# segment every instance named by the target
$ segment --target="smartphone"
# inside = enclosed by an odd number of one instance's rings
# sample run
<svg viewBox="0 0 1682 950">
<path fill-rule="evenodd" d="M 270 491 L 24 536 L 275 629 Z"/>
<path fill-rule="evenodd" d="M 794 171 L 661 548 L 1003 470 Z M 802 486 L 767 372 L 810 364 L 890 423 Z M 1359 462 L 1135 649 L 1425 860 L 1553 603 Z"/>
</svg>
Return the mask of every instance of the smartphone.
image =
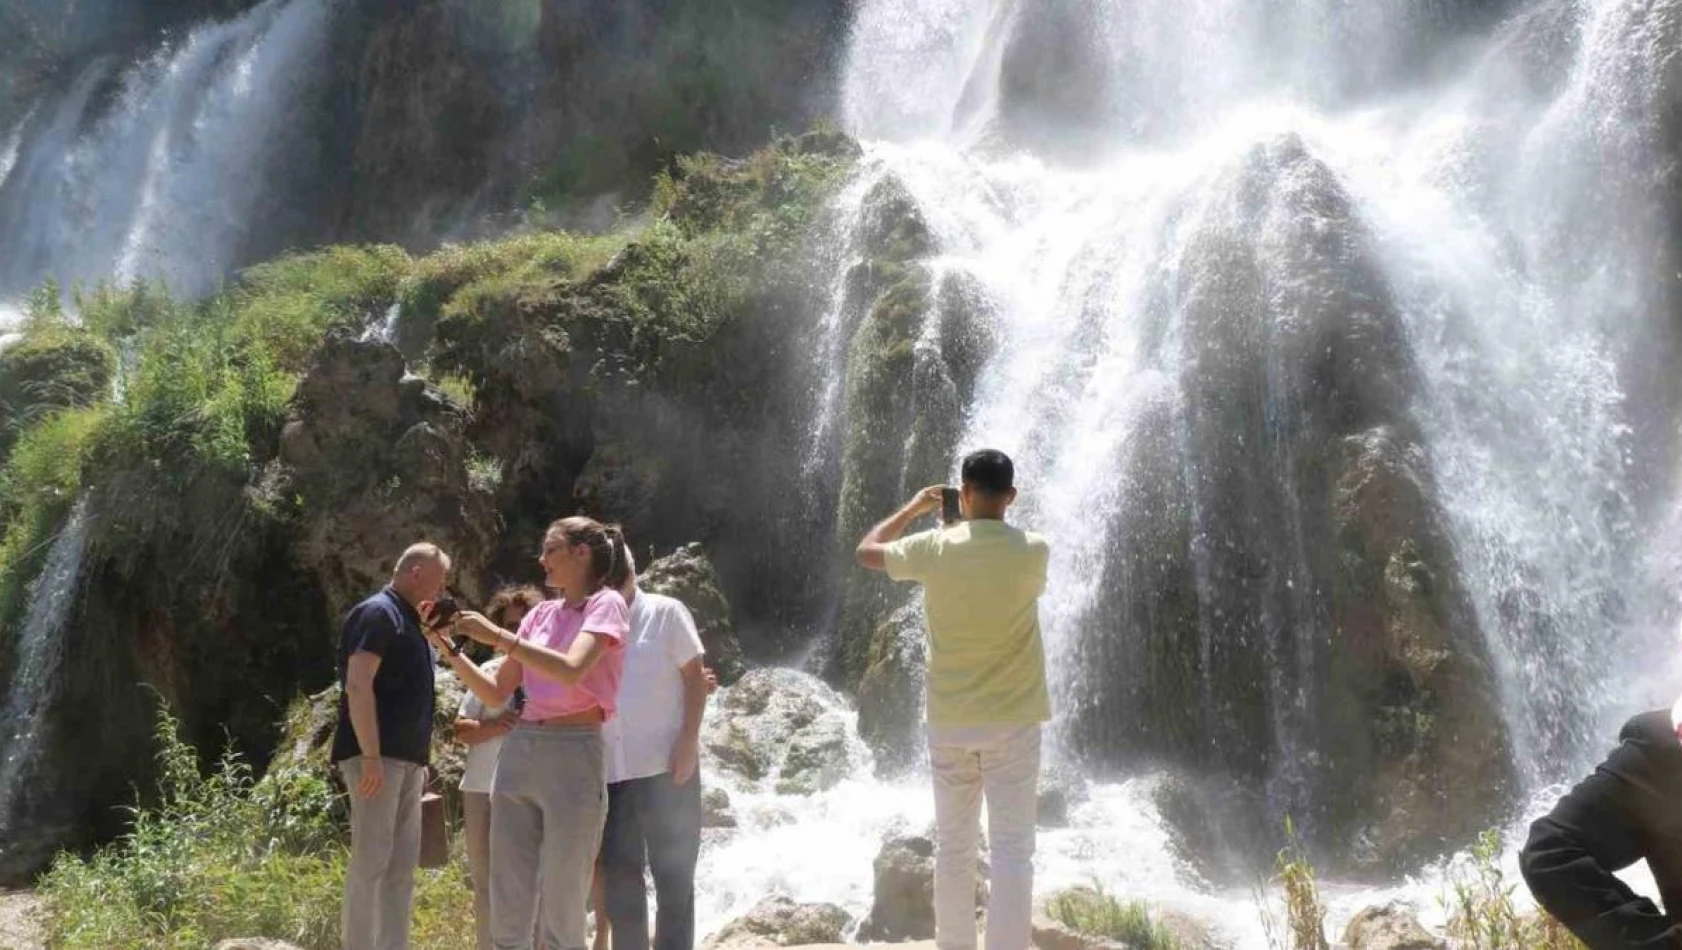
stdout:
<svg viewBox="0 0 1682 950">
<path fill-rule="evenodd" d="M 941 519 L 943 524 L 950 525 L 963 520 L 960 502 L 960 493 L 958 489 L 944 486 L 941 490 Z"/>
<path fill-rule="evenodd" d="M 459 607 L 452 597 L 445 595 L 433 603 L 432 608 L 426 620 L 427 626 L 433 629 L 437 629 L 447 624 L 459 611 Z"/>
</svg>

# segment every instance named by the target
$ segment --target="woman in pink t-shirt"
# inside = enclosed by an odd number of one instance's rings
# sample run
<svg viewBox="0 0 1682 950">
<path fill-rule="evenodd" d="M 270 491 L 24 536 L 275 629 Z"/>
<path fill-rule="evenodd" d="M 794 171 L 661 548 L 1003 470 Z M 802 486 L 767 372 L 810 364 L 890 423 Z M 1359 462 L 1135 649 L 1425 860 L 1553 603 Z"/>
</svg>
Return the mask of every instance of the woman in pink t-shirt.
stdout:
<svg viewBox="0 0 1682 950">
<path fill-rule="evenodd" d="M 627 578 L 628 560 L 619 530 L 579 516 L 557 521 L 547 530 L 539 559 L 547 585 L 563 595 L 534 607 L 520 623 L 518 633 L 503 630 L 476 612 L 458 613 L 451 629 L 508 654 L 493 678 L 451 648 L 441 633 L 432 634 L 463 683 L 486 704 L 505 704 L 520 685 L 527 695 L 520 721 L 502 746 L 491 783 L 490 893 L 493 946 L 499 950 L 529 950 L 534 946 L 531 922 L 538 911 L 540 943 L 547 950 L 585 950 L 586 910 L 606 812 L 602 724 L 614 715 L 628 629 L 628 610 L 617 588 Z"/>
</svg>

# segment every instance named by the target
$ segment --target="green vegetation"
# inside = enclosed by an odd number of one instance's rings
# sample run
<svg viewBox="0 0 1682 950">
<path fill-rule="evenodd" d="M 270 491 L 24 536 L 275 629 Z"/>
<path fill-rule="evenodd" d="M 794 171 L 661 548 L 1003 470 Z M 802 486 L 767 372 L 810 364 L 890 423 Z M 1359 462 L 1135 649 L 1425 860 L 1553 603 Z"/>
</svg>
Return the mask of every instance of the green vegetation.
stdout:
<svg viewBox="0 0 1682 950">
<path fill-rule="evenodd" d="M 19 339 L 0 351 L 0 456 L 6 452 L 18 436 L 50 414 L 63 409 L 89 406 L 107 397 L 116 367 L 115 350 L 96 334 L 71 325 L 57 306 L 57 290 L 50 286 L 33 301 Z"/>
<path fill-rule="evenodd" d="M 177 721 L 166 711 L 160 713 L 156 731 L 159 798 L 154 804 L 134 808 L 131 833 L 86 858 L 63 854 L 40 882 L 51 946 L 68 950 L 121 947 L 137 950 L 196 950 L 223 939 L 264 935 L 320 950 L 340 948 L 339 919 L 347 854 L 343 829 L 332 819 L 335 791 L 317 775 L 293 769 L 273 770 L 259 781 L 235 752 L 226 753 L 214 773 L 201 776 L 195 751 L 180 739 Z M 412 947 L 427 950 L 465 947 L 473 898 L 459 855 L 448 867 L 418 874 Z"/>
<path fill-rule="evenodd" d="M 537 231 L 412 258 L 393 247 L 338 247 L 287 256 L 245 271 L 230 288 L 203 301 L 180 301 L 154 285 L 77 291 L 73 316 L 58 309 L 59 289 L 44 288 L 19 339 L 0 354 L 0 399 L 13 394 L 0 449 L 0 656 L 52 540 L 80 498 L 90 511 L 86 572 L 109 583 L 91 585 L 74 606 L 78 620 L 101 636 L 145 646 L 65 688 L 80 702 L 107 683 L 153 682 L 194 701 L 157 729 L 159 788 L 146 773 L 145 699 L 124 692 L 127 712 L 98 734 L 103 748 L 131 751 L 141 790 L 128 834 L 89 856 L 62 856 L 42 883 L 54 947 L 199 948 L 225 937 L 263 935 L 322 950 L 335 947 L 345 858 L 341 805 L 319 772 L 282 766 L 259 778 L 234 747 L 262 760 L 275 741 L 276 700 L 321 687 L 327 666 L 324 575 L 299 565 L 314 519 L 333 518 L 344 498 L 311 495 L 277 460 L 298 383 L 330 335 L 362 333 L 398 304 L 397 341 L 409 365 L 475 414 L 464 449 L 470 485 L 503 493 L 547 517 L 572 493 L 574 473 L 532 489 L 511 461 L 520 445 L 590 446 L 589 431 L 547 441 L 498 415 L 529 396 L 535 419 L 553 419 L 560 399 L 587 422 L 598 407 L 619 407 L 644 392 L 681 396 L 704 419 L 767 404 L 761 382 L 784 370 L 775 345 L 793 333 L 808 290 L 797 267 L 810 225 L 852 158 L 809 137 L 785 140 L 747 161 L 698 158 L 662 177 L 659 214 L 636 230 L 597 237 Z M 421 875 L 414 947 L 464 946 L 471 898 L 460 866 Z M 383 472 L 372 492 L 404 490 Z"/>
<path fill-rule="evenodd" d="M 231 318 L 231 338 L 264 355 L 275 367 L 295 373 L 305 369 L 309 354 L 326 333 L 337 329 L 358 328 L 379 317 L 398 297 L 399 284 L 412 265 L 407 253 L 393 246 L 333 247 L 309 253 L 291 255 L 247 269 L 222 309 L 224 317 Z"/>
<path fill-rule="evenodd" d="M 1269 945 L 1276 950 L 1330 950 L 1324 931 L 1325 905 L 1319 894 L 1315 870 L 1305 853 L 1292 821 L 1288 817 L 1285 822 L 1286 844 L 1276 855 L 1273 883 L 1281 889 L 1284 906 L 1284 918 L 1281 923 L 1266 898 L 1258 896 L 1262 921 Z"/>
<path fill-rule="evenodd" d="M 1143 901 L 1122 902 L 1098 885 L 1074 888 L 1053 895 L 1047 902 L 1046 911 L 1053 919 L 1078 933 L 1120 942 L 1132 950 L 1180 950 L 1182 944 L 1170 931 L 1152 919 L 1148 905 Z"/>
<path fill-rule="evenodd" d="M 1516 886 L 1507 882 L 1499 863 L 1503 850 L 1501 832 L 1491 829 L 1482 834 L 1472 848 L 1467 862 L 1458 865 L 1451 870 L 1449 882 L 1451 893 L 1447 903 L 1450 914 L 1449 933 L 1461 950 L 1582 950 L 1582 944 L 1556 921 L 1545 913 L 1520 915 L 1512 899 Z"/>
<path fill-rule="evenodd" d="M 52 541 L 81 491 L 88 448 L 107 416 L 104 405 L 85 408 L 63 410 L 35 423 L 18 442 L 0 470 L 0 545 L 0 631 L 15 631 L 22 614 L 29 579 L 38 575 Z"/>
</svg>

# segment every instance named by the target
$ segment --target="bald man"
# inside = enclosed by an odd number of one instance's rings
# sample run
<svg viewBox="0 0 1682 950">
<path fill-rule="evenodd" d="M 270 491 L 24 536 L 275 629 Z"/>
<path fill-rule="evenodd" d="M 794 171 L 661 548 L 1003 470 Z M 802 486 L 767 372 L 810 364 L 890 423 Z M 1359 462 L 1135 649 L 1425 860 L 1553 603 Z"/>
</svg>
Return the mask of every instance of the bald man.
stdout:
<svg viewBox="0 0 1682 950">
<path fill-rule="evenodd" d="M 342 623 L 339 667 L 342 690 L 332 756 L 350 793 L 352 844 L 341 923 L 346 950 L 408 950 L 410 911 L 421 838 L 421 798 L 429 756 L 434 707 L 434 657 L 421 629 L 421 613 L 444 592 L 451 560 L 436 544 L 412 544 L 398 559 L 388 586 L 349 610 Z"/>
</svg>

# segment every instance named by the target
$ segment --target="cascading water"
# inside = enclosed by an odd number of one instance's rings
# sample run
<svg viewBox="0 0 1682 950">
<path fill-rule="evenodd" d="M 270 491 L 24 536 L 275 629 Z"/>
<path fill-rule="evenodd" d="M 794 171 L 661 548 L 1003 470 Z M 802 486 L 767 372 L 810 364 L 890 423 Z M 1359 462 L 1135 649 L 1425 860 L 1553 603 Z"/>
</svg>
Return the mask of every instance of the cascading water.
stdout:
<svg viewBox="0 0 1682 950">
<path fill-rule="evenodd" d="M 0 147 L 0 299 L 21 297 L 49 278 L 67 287 L 79 282 L 156 280 L 185 296 L 197 296 L 213 288 L 234 264 L 241 243 L 260 222 L 254 212 L 291 149 L 299 145 L 299 120 L 316 106 L 307 92 L 320 73 L 331 6 L 323 0 L 268 0 L 236 19 L 203 26 L 121 72 L 109 59 L 91 62 L 58 100 L 38 103 Z"/>
<path fill-rule="evenodd" d="M 41 572 L 33 583 L 17 642 L 0 721 L 0 797 L 0 843 L 9 844 L 17 839 L 12 832 L 20 822 L 32 820 L 20 801 L 41 758 L 42 731 L 46 722 L 45 714 L 60 682 L 65 655 L 64 626 L 74 605 L 81 574 L 88 533 L 86 502 L 77 502 L 49 549 Z M 4 847 L 0 845 L 0 865 L 5 862 Z"/>
<path fill-rule="evenodd" d="M 1193 763 L 1257 779 L 1268 817 L 1316 812 L 1332 753 L 1320 712 L 1334 701 L 1325 644 L 1343 635 L 1325 560 L 1327 506 L 1348 501 L 1314 484 L 1340 471 L 1318 456 L 1365 448 L 1418 475 L 1425 523 L 1445 540 L 1438 568 L 1396 582 L 1404 589 L 1452 585 L 1441 622 L 1487 662 L 1521 810 L 1477 819 L 1523 821 L 1604 751 L 1621 716 L 1669 700 L 1679 670 L 1667 630 L 1675 580 L 1654 574 L 1674 472 L 1674 433 L 1652 445 L 1635 433 L 1664 433 L 1673 404 L 1655 403 L 1649 343 L 1668 314 L 1651 250 L 1667 236 L 1654 208 L 1665 181 L 1663 110 L 1653 101 L 1681 35 L 1674 6 L 1631 0 L 1486 5 L 1209 1 L 1170 4 L 1017 3 L 1010 0 L 870 0 L 857 11 L 846 83 L 846 118 L 867 147 L 861 180 L 895 179 L 927 222 L 936 249 L 922 263 L 939 287 L 956 273 L 985 298 L 978 316 L 997 343 L 966 412 L 962 447 L 991 444 L 1015 455 L 1026 492 L 1018 517 L 1054 539 L 1053 579 L 1042 612 L 1059 706 L 1058 756 L 1143 773 L 1164 756 L 1149 696 L 1174 695 L 1193 729 L 1169 743 L 1212 747 Z M 1264 945 L 1248 899 L 1207 885 L 1173 859 L 1150 775 L 1098 786 L 1067 831 L 1045 833 L 1038 861 L 1042 890 L 1096 876 L 1121 892 L 1221 918 L 1242 946 Z M 1387 895 L 1413 897 L 1431 918 L 1443 893 L 1436 872 L 1387 892 L 1333 886 L 1334 920 Z M 1237 649 L 1265 671 L 1254 683 L 1231 678 Z M 874 786 L 881 797 L 910 801 L 921 789 Z M 1418 569 L 1406 544 L 1386 576 Z M 1194 642 L 1165 644 L 1163 631 L 1179 622 Z M 1261 725 L 1223 719 L 1233 708 L 1252 712 Z M 1182 558 L 1183 577 L 1154 565 Z M 1182 666 L 1161 668 L 1169 645 Z"/>
</svg>

